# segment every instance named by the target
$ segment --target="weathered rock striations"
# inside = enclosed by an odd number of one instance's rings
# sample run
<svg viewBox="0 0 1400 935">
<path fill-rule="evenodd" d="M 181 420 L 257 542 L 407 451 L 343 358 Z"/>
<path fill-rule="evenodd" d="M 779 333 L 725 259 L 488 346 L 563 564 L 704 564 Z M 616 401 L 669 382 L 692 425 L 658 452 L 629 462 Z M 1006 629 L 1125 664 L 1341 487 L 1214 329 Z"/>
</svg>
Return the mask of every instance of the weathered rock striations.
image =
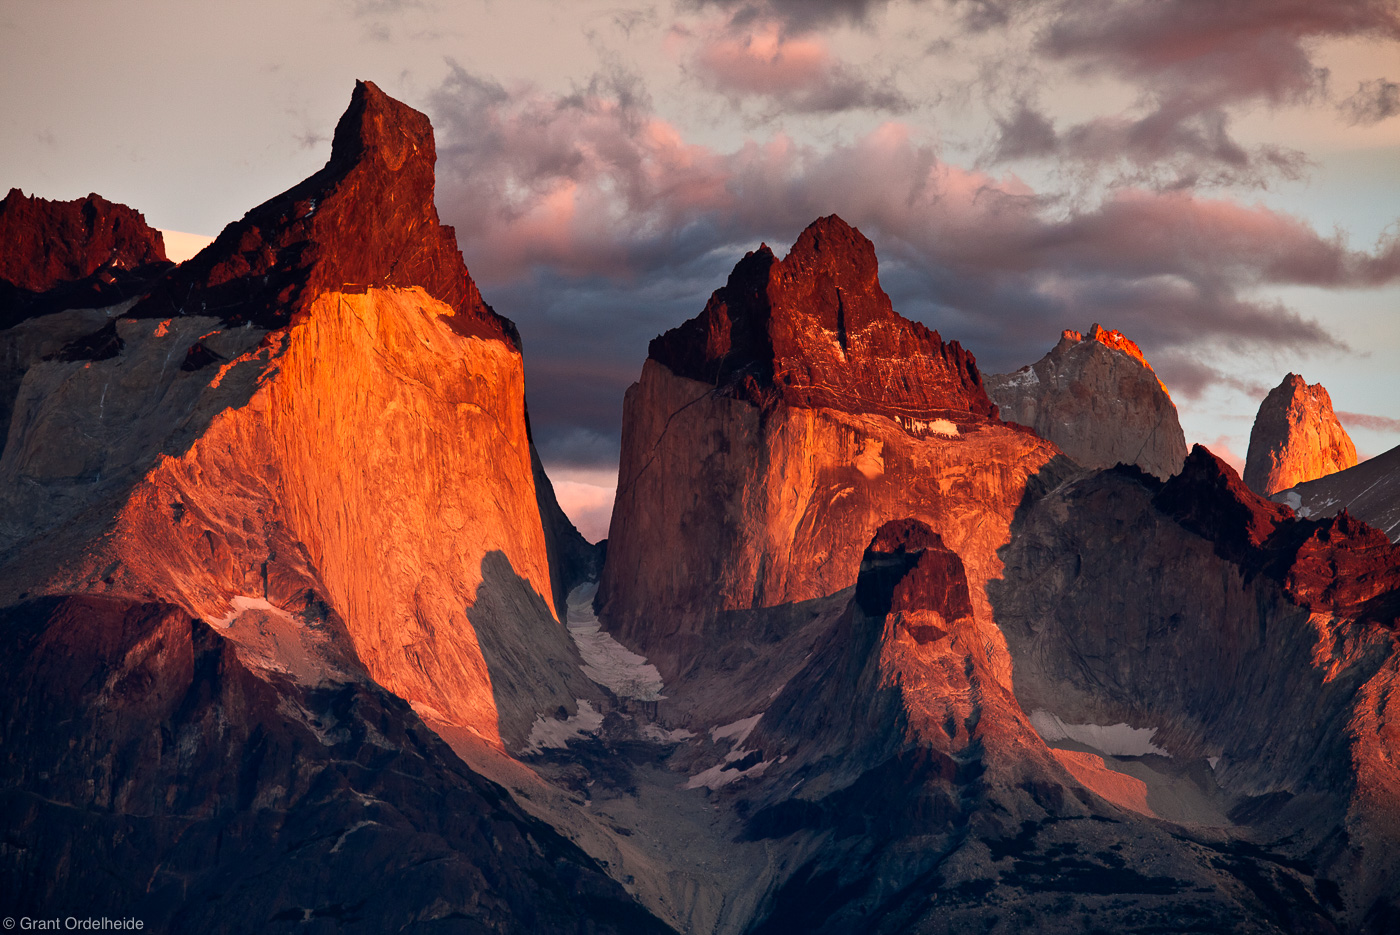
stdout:
<svg viewBox="0 0 1400 935">
<path fill-rule="evenodd" d="M 1057 345 L 1038 362 L 1011 373 L 985 376 L 986 393 L 999 406 L 1001 418 L 1030 427 L 1084 467 L 1099 470 L 1121 463 L 1133 464 L 1164 480 L 1179 471 L 1188 450 L 1173 401 L 1136 344 L 1118 332 L 1094 324 L 1088 335 L 1066 330 Z"/>
<path fill-rule="evenodd" d="M 172 266 L 165 257 L 162 233 L 148 226 L 140 213 L 124 205 L 112 203 L 95 194 L 65 203 L 27 196 L 13 188 L 0 204 L 0 337 L 0 452 L 4 447 L 16 394 L 25 371 L 38 361 L 52 356 L 100 353 L 112 347 L 114 337 L 104 330 L 111 324 L 102 309 L 141 295 Z M 29 324 L 31 318 L 46 317 L 42 325 Z"/>
<path fill-rule="evenodd" d="M 620 479 L 599 595 L 600 614 L 611 631 L 646 653 L 668 678 L 702 661 L 712 642 L 707 630 L 721 618 L 826 597 L 853 584 L 868 537 L 889 519 L 912 516 L 928 523 L 965 562 L 980 626 L 993 651 L 992 669 L 1006 676 L 983 585 L 1000 571 L 995 550 L 1006 543 L 1008 524 L 1030 481 L 1058 454 L 1054 446 L 997 420 L 970 353 L 894 313 L 878 281 L 873 245 L 839 218 L 815 221 L 780 262 L 765 247 L 744 258 L 701 315 L 655 340 L 641 376 L 625 395 Z M 736 618 L 720 629 L 743 628 Z"/>
<path fill-rule="evenodd" d="M 515 325 L 490 310 L 466 271 L 452 228 L 440 224 L 434 201 L 436 149 L 429 118 L 391 99 L 370 82 L 357 82 L 349 107 L 336 126 L 328 165 L 308 179 L 257 207 L 223 230 L 216 240 L 163 281 L 132 313 L 134 317 L 211 316 L 229 327 L 249 323 L 264 329 L 287 326 L 326 293 L 363 293 L 366 289 L 419 288 L 451 310 L 445 321 L 458 334 L 503 340 L 519 348 Z"/>
<path fill-rule="evenodd" d="M 1353 467 L 1358 461 L 1353 443 L 1333 411 L 1330 396 L 1321 384 L 1308 385 L 1300 375 L 1290 373 L 1269 393 L 1261 404 L 1252 428 L 1244 474 L 1244 482 L 1257 493 L 1268 496 L 1301 483 Z"/>
<path fill-rule="evenodd" d="M 1329 882 L 1315 880 L 1311 865 L 1264 850 L 1231 850 L 1213 831 L 1162 824 L 1153 809 L 1163 785 L 1140 760 L 1160 761 L 1155 769 L 1173 770 L 1165 756 L 1125 758 L 1076 746 L 1050 750 L 1033 729 L 1012 694 L 989 673 L 961 562 L 923 522 L 892 521 L 878 530 L 865 553 L 847 609 L 797 675 L 787 680 L 743 745 L 750 759 L 763 761 L 744 791 L 735 791 L 749 817 L 745 837 L 776 848 L 798 839 L 812 842 L 791 869 L 780 872 L 750 931 L 972 932 L 989 928 L 1012 906 L 1020 914 L 1017 925 L 1042 932 L 1147 931 L 1180 927 L 1186 918 L 1202 930 L 1234 930 L 1246 918 L 1256 931 L 1327 930 Z M 1181 785 L 1211 784 L 1208 776 L 1194 775 Z M 1203 759 L 1196 772 L 1210 773 Z"/>
<path fill-rule="evenodd" d="M 43 594 L 94 593 L 163 601 L 229 631 L 289 616 L 341 621 L 370 676 L 436 721 L 473 730 L 491 743 L 522 743 L 538 710 L 568 708 L 597 691 L 573 666 L 574 649 L 551 609 L 555 595 L 524 410 L 523 369 L 513 327 L 484 306 L 432 204 L 433 145 L 427 118 L 361 82 L 339 126 L 328 168 L 250 213 L 165 281 L 165 290 L 25 373 L 0 468 L 2 601 Z M 182 300 L 170 318 L 149 317 L 174 295 Z"/>
<path fill-rule="evenodd" d="M 1272 500 L 1290 507 L 1303 517 L 1327 517 L 1344 510 L 1385 533 L 1393 542 L 1400 539 L 1400 445 L 1354 466 L 1270 495 Z"/>
<path fill-rule="evenodd" d="M 0 254 L 0 329 L 11 327 L 28 317 L 71 308 L 93 308 L 111 305 L 140 293 L 169 268 L 161 232 L 149 226 L 142 215 L 130 207 L 108 201 L 94 193 L 84 198 L 64 202 L 26 196 L 18 189 L 11 189 L 0 205 L 0 242 L 6 247 Z"/>
<path fill-rule="evenodd" d="M 242 623 L 220 632 L 169 604 L 93 596 L 44 597 L 0 610 L 0 756 L 6 778 L 0 804 L 6 830 L 0 898 L 14 916 L 137 919 L 147 932 L 225 932 L 325 930 L 365 933 L 412 930 L 578 933 L 663 933 L 672 931 L 641 909 L 596 861 L 461 763 L 402 700 L 361 679 L 310 686 L 285 669 L 286 651 L 263 657 L 231 638 Z M 322 630 L 352 660 L 347 638 Z"/>
<path fill-rule="evenodd" d="M 1330 907 L 1319 888 L 1317 909 L 1342 931 L 1379 931 L 1376 920 L 1393 917 L 1400 862 L 1394 859 L 1400 798 L 1400 773 L 1395 766 L 1400 737 L 1389 723 L 1400 655 L 1400 548 L 1346 514 L 1324 521 L 1302 520 L 1251 492 L 1228 466 L 1197 445 L 1179 474 L 1164 485 L 1139 471 L 1121 468 L 1065 484 L 1035 504 L 1019 519 L 1002 578 L 989 587 L 1015 663 L 1015 696 L 1035 724 L 1057 725 L 1083 741 L 1142 733 L 1181 766 L 1210 761 L 1195 780 L 1215 801 L 1181 798 L 1182 787 L 1149 779 L 1146 803 L 1176 820 L 1216 825 L 1237 838 L 1274 841 L 1281 857 L 1338 890 Z M 1308 900 L 1281 891 L 1271 909 L 1286 929 L 1299 927 Z"/>
</svg>

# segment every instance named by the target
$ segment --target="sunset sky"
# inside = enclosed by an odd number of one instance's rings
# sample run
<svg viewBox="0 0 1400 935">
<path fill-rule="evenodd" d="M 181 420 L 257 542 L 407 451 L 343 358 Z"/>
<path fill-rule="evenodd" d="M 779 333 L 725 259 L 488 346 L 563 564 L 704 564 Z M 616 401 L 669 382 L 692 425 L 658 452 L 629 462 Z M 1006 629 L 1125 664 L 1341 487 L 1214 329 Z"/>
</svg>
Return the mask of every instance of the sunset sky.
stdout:
<svg viewBox="0 0 1400 935">
<path fill-rule="evenodd" d="M 630 4 L 623 0 L 312 0 L 226 3 L 179 0 L 8 0 L 0 10 L 0 186 L 58 200 L 96 192 L 139 209 L 155 227 L 207 236 L 325 164 L 331 132 L 359 77 L 430 115 L 438 137 L 438 204 L 487 300 L 522 330 L 532 425 L 549 469 L 589 538 L 603 536 L 616 468 L 623 391 L 639 374 L 649 338 L 697 313 L 740 256 L 765 240 L 781 254 L 815 217 L 836 212 L 874 240 L 895 308 L 971 348 L 985 372 L 1007 371 L 1040 358 L 1065 328 L 1115 327 L 1137 341 L 1174 396 L 1187 436 L 1240 465 L 1258 401 L 1291 370 L 1326 386 L 1364 458 L 1400 443 L 1400 1 L 1344 0 L 673 0 Z"/>
</svg>

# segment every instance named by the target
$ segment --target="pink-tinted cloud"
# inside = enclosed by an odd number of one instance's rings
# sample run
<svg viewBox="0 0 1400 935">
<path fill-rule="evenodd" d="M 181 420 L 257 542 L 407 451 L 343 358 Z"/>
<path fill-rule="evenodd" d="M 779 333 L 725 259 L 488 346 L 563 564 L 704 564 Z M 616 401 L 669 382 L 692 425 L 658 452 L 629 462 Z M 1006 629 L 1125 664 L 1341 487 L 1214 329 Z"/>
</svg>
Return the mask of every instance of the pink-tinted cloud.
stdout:
<svg viewBox="0 0 1400 935">
<path fill-rule="evenodd" d="M 1245 458 L 1235 452 L 1232 447 L 1236 440 L 1226 435 L 1220 435 L 1213 440 L 1204 444 L 1212 453 L 1228 464 L 1238 473 L 1242 475 L 1245 467 Z"/>
<path fill-rule="evenodd" d="M 1231 136 L 1231 117 L 1239 108 L 1263 103 L 1274 106 L 1329 102 L 1328 72 L 1314 61 L 1313 45 L 1322 38 L 1359 37 L 1386 40 L 1400 39 L 1400 6 L 1389 0 L 1075 0 L 1046 0 L 1009 4 L 990 1 L 962 5 L 975 28 L 991 28 L 1019 18 L 1040 23 L 1034 51 L 1045 60 L 1062 63 L 1083 74 L 1105 74 L 1141 89 L 1137 106 L 1122 114 L 1100 116 L 1051 133 L 1049 119 L 1023 98 L 1008 103 L 992 155 L 1001 159 L 1051 155 L 1115 169 L 1130 180 L 1182 187 L 1204 184 L 1260 184 L 1275 176 L 1297 177 L 1307 165 L 1302 153 L 1277 146 L 1245 147 Z M 1394 84 L 1380 79 L 1364 84 L 1341 106 L 1354 122 L 1375 122 L 1396 112 Z"/>
<path fill-rule="evenodd" d="M 1343 424 L 1351 428 L 1381 432 L 1400 433 L 1400 419 L 1360 413 L 1338 411 L 1337 415 Z"/>
<path fill-rule="evenodd" d="M 811 34 L 789 35 L 775 19 L 716 29 L 695 37 L 699 44 L 690 61 L 690 71 L 705 86 L 724 95 L 736 103 L 750 98 L 762 98 L 777 113 L 829 113 L 860 109 L 902 112 L 911 106 L 890 79 L 869 77 L 835 58 L 824 38 Z"/>
<path fill-rule="evenodd" d="M 758 21 L 776 21 L 782 23 L 787 31 L 800 32 L 840 23 L 855 25 L 865 24 L 871 16 L 888 6 L 891 0 L 679 0 L 679 6 L 695 10 L 710 8 L 726 11 L 730 16 L 730 21 L 737 25 Z"/>
<path fill-rule="evenodd" d="M 520 322 L 530 351 L 527 375 L 533 422 L 555 460 L 588 461 L 589 451 L 615 443 L 617 402 L 643 356 L 648 338 L 696 313 L 739 256 L 765 239 L 780 249 L 814 218 L 836 212 L 876 240 L 885 284 L 901 310 L 936 325 L 957 323 L 950 336 L 975 344 L 988 371 L 1012 369 L 1042 355 L 1046 341 L 1066 325 L 1099 321 L 1123 330 L 1140 343 L 1173 389 L 1192 395 L 1233 378 L 1194 361 L 1198 349 L 1310 351 L 1341 346 L 1323 326 L 1274 301 L 1256 298 L 1256 286 L 1295 284 L 1334 289 L 1371 287 L 1400 279 L 1400 247 L 1393 238 L 1368 253 L 1269 208 L 1185 193 L 1120 188 L 1092 206 L 1072 207 L 1017 180 L 947 164 L 907 126 L 892 121 L 853 141 L 822 147 L 800 144 L 781 134 L 724 151 L 691 143 L 651 112 L 644 89 L 623 73 L 602 77 L 568 96 L 550 96 L 529 88 L 508 89 L 457 69 L 433 99 L 434 123 L 439 129 L 439 205 L 487 297 Z M 569 435 L 581 422 L 591 435 Z"/>
</svg>

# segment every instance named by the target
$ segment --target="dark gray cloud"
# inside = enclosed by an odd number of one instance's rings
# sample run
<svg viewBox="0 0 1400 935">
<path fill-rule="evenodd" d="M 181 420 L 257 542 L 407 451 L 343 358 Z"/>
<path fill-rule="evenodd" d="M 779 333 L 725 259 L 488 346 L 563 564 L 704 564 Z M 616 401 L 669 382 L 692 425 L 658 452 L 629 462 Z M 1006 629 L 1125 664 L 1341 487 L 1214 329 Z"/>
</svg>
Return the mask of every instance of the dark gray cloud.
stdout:
<svg viewBox="0 0 1400 935">
<path fill-rule="evenodd" d="M 1356 92 L 1344 100 L 1341 105 L 1342 111 L 1352 124 L 1372 125 L 1400 114 L 1400 84 L 1384 79 L 1376 79 L 1360 83 Z"/>
<path fill-rule="evenodd" d="M 1262 185 L 1279 176 L 1296 178 L 1308 164 L 1301 153 L 1281 147 L 1246 147 L 1233 138 L 1231 118 L 1244 107 L 1326 103 L 1329 99 L 1328 72 L 1314 62 L 1313 47 L 1318 39 L 1348 37 L 1400 39 L 1400 6 L 1388 0 L 1232 0 L 1029 0 L 1016 4 L 950 0 L 972 30 L 985 31 L 1014 23 L 1034 27 L 1033 54 L 1038 61 L 1063 65 L 1084 76 L 1102 75 L 1127 82 L 1141 92 L 1135 106 L 1124 113 L 1087 120 L 1050 134 L 1049 119 L 1022 96 L 1001 105 L 1000 133 L 989 154 L 997 159 L 1049 156 L 1114 170 L 1123 181 L 1181 188 L 1207 184 Z M 1384 119 L 1397 107 L 1395 85 L 1380 79 L 1366 83 L 1341 107 L 1356 122 Z"/>
<path fill-rule="evenodd" d="M 971 348 L 986 371 L 1006 371 L 1039 358 L 1065 327 L 1084 328 L 1095 321 L 1128 333 L 1188 396 L 1231 377 L 1190 361 L 1219 351 L 1294 355 L 1342 347 L 1323 325 L 1253 293 L 1259 286 L 1298 285 L 1337 289 L 1379 285 L 1400 280 L 1400 246 L 1394 238 L 1363 252 L 1286 214 L 1182 191 L 1118 190 L 1092 205 L 1077 206 L 947 163 L 892 124 L 855 141 L 818 148 L 780 137 L 722 152 L 689 143 L 648 109 L 646 90 L 625 73 L 605 74 L 564 96 L 502 86 L 457 68 L 433 98 L 432 115 L 439 134 L 439 205 L 488 301 L 518 323 L 524 336 L 531 421 L 546 457 L 575 464 L 616 450 L 623 390 L 639 374 L 648 339 L 698 313 L 744 252 L 767 240 L 780 254 L 814 218 L 836 212 L 874 239 L 882 261 L 882 280 L 897 309 Z"/>
<path fill-rule="evenodd" d="M 737 25 L 768 20 L 776 20 L 783 23 L 788 30 L 799 32 L 839 24 L 865 25 L 871 17 L 890 5 L 891 0 L 678 0 L 678 7 L 689 10 L 716 9 L 729 14 L 732 22 Z M 916 3 L 922 0 L 907 0 Z"/>
</svg>

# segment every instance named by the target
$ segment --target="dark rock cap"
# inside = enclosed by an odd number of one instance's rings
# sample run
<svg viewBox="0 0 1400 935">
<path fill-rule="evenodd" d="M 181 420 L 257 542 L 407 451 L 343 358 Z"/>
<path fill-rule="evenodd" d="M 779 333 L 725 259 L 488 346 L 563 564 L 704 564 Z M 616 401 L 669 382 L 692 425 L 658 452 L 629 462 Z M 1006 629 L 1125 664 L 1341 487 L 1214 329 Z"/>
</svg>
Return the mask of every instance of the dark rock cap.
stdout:
<svg viewBox="0 0 1400 935">
<path fill-rule="evenodd" d="M 974 358 L 956 342 L 944 343 L 936 332 L 896 314 L 878 279 L 878 264 L 872 242 L 834 214 L 817 220 L 803 231 L 787 256 L 779 261 L 765 244 L 743 258 L 700 315 L 651 341 L 649 356 L 679 375 L 713 384 L 762 405 L 777 401 L 804 408 L 825 407 L 849 412 L 882 414 L 908 421 L 944 418 L 964 426 L 996 417 L 996 409 L 985 394 Z"/>
<path fill-rule="evenodd" d="M 119 302 L 144 290 L 154 278 L 169 268 L 161 232 L 149 226 L 140 212 L 92 193 L 80 199 L 57 201 L 28 196 L 14 187 L 0 204 L 0 328 L 11 326 L 26 318 L 65 308 L 98 307 Z"/>
<path fill-rule="evenodd" d="M 877 618 L 901 611 L 933 611 L 949 622 L 972 617 L 973 611 L 964 566 L 959 556 L 945 546 L 940 536 L 925 523 L 915 518 L 886 522 L 876 532 L 862 559 L 856 587 L 855 602 L 868 617 Z"/>
<path fill-rule="evenodd" d="M 320 294 L 329 291 L 361 292 L 370 287 L 421 287 L 457 312 L 448 322 L 459 333 L 498 339 L 520 346 L 515 326 L 486 306 L 466 269 L 451 227 L 441 225 L 434 202 L 436 153 L 432 128 L 427 116 L 389 97 L 371 82 L 359 81 L 334 133 L 330 160 L 322 170 L 226 227 L 212 244 L 181 266 L 133 313 L 145 317 L 168 317 L 181 314 L 217 316 L 230 325 L 250 321 L 265 329 L 286 326 Z"/>
</svg>

